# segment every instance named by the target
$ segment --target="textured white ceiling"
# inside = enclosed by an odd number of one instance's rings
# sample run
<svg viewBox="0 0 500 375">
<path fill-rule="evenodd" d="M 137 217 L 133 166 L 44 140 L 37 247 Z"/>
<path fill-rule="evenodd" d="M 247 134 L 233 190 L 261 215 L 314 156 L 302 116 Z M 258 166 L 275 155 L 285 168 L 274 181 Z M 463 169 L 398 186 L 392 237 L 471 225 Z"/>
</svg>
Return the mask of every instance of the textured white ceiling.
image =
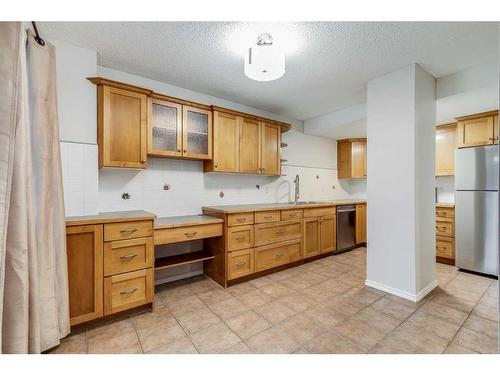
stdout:
<svg viewBox="0 0 500 375">
<path fill-rule="evenodd" d="M 235 22 L 39 22 L 39 29 L 42 34 L 77 45 L 97 50 L 100 65 L 161 81 L 301 120 L 365 101 L 365 87 L 368 80 L 415 62 L 437 78 L 498 58 L 498 23 L 460 22 L 357 22 L 353 23 L 339 22 L 259 23 Z M 283 78 L 270 82 L 258 82 L 248 79 L 243 72 L 243 52 L 249 42 L 260 32 L 271 32 L 287 51 L 287 71 Z"/>
</svg>

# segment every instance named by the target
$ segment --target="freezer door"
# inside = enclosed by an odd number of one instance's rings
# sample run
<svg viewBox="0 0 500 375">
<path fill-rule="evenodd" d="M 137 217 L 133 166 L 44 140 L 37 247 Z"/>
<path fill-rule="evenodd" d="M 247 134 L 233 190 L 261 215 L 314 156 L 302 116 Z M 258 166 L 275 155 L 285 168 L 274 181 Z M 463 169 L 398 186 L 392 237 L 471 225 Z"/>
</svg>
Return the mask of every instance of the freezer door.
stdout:
<svg viewBox="0 0 500 375">
<path fill-rule="evenodd" d="M 499 252 L 498 219 L 498 192 L 480 191 L 456 191 L 455 216 L 456 229 L 455 233 L 456 247 L 456 266 L 463 269 L 498 276 Z"/>
<path fill-rule="evenodd" d="M 493 146 L 474 147 L 458 149 L 456 153 L 455 190 L 498 190 L 499 167 L 498 152 L 498 145 L 491 145 Z"/>
</svg>

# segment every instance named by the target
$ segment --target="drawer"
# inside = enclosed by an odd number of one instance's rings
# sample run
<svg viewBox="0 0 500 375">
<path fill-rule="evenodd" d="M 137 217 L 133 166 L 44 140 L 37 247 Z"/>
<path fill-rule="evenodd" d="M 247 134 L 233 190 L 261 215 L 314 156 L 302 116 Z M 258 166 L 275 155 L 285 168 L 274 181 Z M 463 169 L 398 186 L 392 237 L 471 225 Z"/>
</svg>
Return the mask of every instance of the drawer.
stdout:
<svg viewBox="0 0 500 375">
<path fill-rule="evenodd" d="M 246 226 L 240 226 L 228 228 L 228 251 L 232 251 L 237 250 L 249 248 L 254 246 L 254 225 L 248 225 Z"/>
<path fill-rule="evenodd" d="M 455 216 L 455 212 L 454 208 L 450 207 L 436 207 L 436 218 L 452 218 Z"/>
<path fill-rule="evenodd" d="M 104 241 L 110 241 L 128 239 L 144 237 L 149 237 L 153 235 L 153 220 L 148 220 L 146 221 L 125 222 L 104 224 Z"/>
<path fill-rule="evenodd" d="M 182 227 L 172 228 L 156 229 L 154 239 L 156 245 L 174 243 L 199 239 L 221 236 L 223 230 L 222 223 L 214 223 L 216 224 L 197 225 Z"/>
<path fill-rule="evenodd" d="M 301 219 L 303 216 L 303 211 L 301 210 L 282 210 L 281 213 L 281 220 L 290 220 Z"/>
<path fill-rule="evenodd" d="M 240 213 L 228 214 L 228 226 L 246 225 L 255 223 L 254 222 L 254 215 L 253 211 L 248 213 Z"/>
<path fill-rule="evenodd" d="M 104 278 L 104 309 L 105 315 L 107 315 L 122 311 L 152 302 L 153 298 L 153 273 L 152 269 L 146 269 Z"/>
<path fill-rule="evenodd" d="M 321 207 L 317 208 L 314 208 L 304 209 L 303 217 L 306 218 L 313 217 L 326 216 L 335 215 L 336 212 L 335 207 Z"/>
<path fill-rule="evenodd" d="M 141 238 L 136 239 L 108 242 L 104 243 L 104 276 L 109 276 L 123 273 L 152 267 L 153 249 L 153 242 L 152 238 Z"/>
<path fill-rule="evenodd" d="M 452 259 L 454 259 L 455 255 L 454 242 L 452 238 L 442 237 L 436 237 L 436 256 L 441 257 Z"/>
<path fill-rule="evenodd" d="M 435 224 L 436 231 L 436 235 L 441 236 L 454 237 L 454 222 L 436 221 L 436 226 Z"/>
<path fill-rule="evenodd" d="M 228 254 L 228 280 L 230 280 L 245 276 L 254 273 L 254 249 L 246 249 L 232 252 Z"/>
<path fill-rule="evenodd" d="M 257 272 L 272 268 L 299 260 L 302 258 L 301 247 L 301 240 L 295 240 L 291 241 L 288 241 L 284 243 L 276 244 L 255 248 L 255 271 Z"/>
<path fill-rule="evenodd" d="M 301 239 L 301 229 L 302 225 L 300 220 L 296 220 L 294 221 L 286 221 L 277 223 L 265 224 L 261 224 L 255 225 L 255 246 L 259 246 L 294 239 Z"/>
<path fill-rule="evenodd" d="M 255 223 L 261 223 L 276 222 L 280 221 L 281 216 L 280 215 L 280 211 L 262 211 L 260 212 L 255 212 Z"/>
</svg>

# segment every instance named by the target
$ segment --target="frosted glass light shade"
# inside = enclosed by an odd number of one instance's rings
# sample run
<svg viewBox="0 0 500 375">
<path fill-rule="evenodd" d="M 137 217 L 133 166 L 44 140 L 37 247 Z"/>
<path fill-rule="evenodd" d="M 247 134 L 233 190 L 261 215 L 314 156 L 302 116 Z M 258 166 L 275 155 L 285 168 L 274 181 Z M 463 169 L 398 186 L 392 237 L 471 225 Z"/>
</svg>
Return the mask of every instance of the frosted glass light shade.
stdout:
<svg viewBox="0 0 500 375">
<path fill-rule="evenodd" d="M 273 45 L 257 45 L 257 46 L 249 48 L 245 56 L 244 71 L 246 76 L 257 81 L 270 81 L 275 80 L 281 77 L 285 74 L 285 53 L 275 46 Z"/>
</svg>

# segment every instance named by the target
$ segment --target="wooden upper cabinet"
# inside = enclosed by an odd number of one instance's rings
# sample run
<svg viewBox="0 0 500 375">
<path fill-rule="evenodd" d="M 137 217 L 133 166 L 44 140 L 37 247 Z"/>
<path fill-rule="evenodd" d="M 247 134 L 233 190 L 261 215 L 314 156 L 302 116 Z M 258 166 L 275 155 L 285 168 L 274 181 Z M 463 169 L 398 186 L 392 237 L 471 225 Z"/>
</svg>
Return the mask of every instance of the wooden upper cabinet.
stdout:
<svg viewBox="0 0 500 375">
<path fill-rule="evenodd" d="M 228 172 L 239 172 L 239 130 L 240 118 L 234 115 L 223 113 L 215 110 L 213 113 L 214 120 L 213 127 L 213 147 L 214 153 L 212 161 L 205 165 L 205 171 Z"/>
<path fill-rule="evenodd" d="M 450 176 L 455 174 L 455 156 L 457 145 L 457 123 L 441 125 L 436 128 L 436 176 Z"/>
<path fill-rule="evenodd" d="M 243 173 L 260 173 L 261 155 L 260 139 L 261 137 L 261 126 L 259 122 L 254 120 L 243 118 L 240 123 L 239 134 L 239 171 Z"/>
<path fill-rule="evenodd" d="M 355 236 L 356 244 L 364 243 L 367 241 L 367 237 L 366 222 L 367 219 L 366 214 L 366 205 L 362 204 L 360 205 L 356 205 L 356 217 L 355 232 Z"/>
<path fill-rule="evenodd" d="M 182 156 L 182 105 L 155 98 L 148 98 L 148 155 L 155 156 L 164 157 L 173 156 L 178 157 Z"/>
<path fill-rule="evenodd" d="M 187 158 L 202 159 L 212 159 L 212 112 L 208 110 L 187 106 L 183 106 L 183 119 L 182 124 L 183 146 L 182 155 Z"/>
<path fill-rule="evenodd" d="M 262 123 L 261 136 L 261 173 L 271 175 L 281 175 L 281 150 L 280 145 L 281 141 L 280 130 L 279 126 L 266 123 Z"/>
<path fill-rule="evenodd" d="M 344 139 L 337 141 L 337 168 L 338 178 L 363 179 L 367 177 L 367 144 L 366 139 Z"/>
<path fill-rule="evenodd" d="M 99 78 L 90 78 L 91 81 L 97 85 L 98 115 L 98 136 L 99 158 L 99 167 L 146 168 L 147 146 L 147 95 L 152 91 L 133 86 Z"/>
<path fill-rule="evenodd" d="M 498 128 L 497 121 L 498 123 L 498 111 L 491 111 L 457 118 L 458 124 L 458 146 L 459 148 L 490 145 L 498 143 L 498 134 L 498 130 L 494 127 Z"/>
<path fill-rule="evenodd" d="M 71 325 L 83 323 L 103 316 L 103 225 L 90 225 L 66 227 L 67 254 L 69 293 L 70 319 Z"/>
</svg>

